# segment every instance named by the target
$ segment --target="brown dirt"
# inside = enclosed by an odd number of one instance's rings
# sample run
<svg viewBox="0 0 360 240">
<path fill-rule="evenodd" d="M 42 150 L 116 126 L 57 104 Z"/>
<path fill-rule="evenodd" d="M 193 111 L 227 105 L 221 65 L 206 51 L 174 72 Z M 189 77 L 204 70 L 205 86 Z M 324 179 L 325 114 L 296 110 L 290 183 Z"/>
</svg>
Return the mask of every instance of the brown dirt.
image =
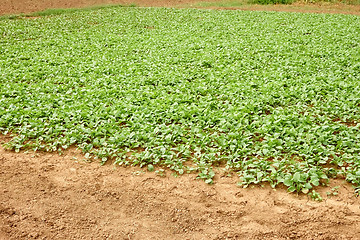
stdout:
<svg viewBox="0 0 360 240">
<path fill-rule="evenodd" d="M 142 6 L 149 7 L 147 6 L 160 7 L 197 7 L 199 2 L 222 2 L 222 0 L 1 0 L 0 9 L 0 15 L 9 14 L 29 13 L 48 9 L 59 8 L 75 8 L 98 5 L 105 5 L 120 4 L 125 5 L 136 4 L 136 6 Z M 312 4 L 296 3 L 289 5 L 247 5 L 236 7 L 223 7 L 213 6 L 205 7 L 210 9 L 239 10 L 268 11 L 306 12 L 319 13 L 330 13 L 351 14 L 360 15 L 360 5 L 352 5 L 328 3 L 323 3 Z"/>
<path fill-rule="evenodd" d="M 0 9 L 0 14 L 28 13 L 38 11 L 49 9 L 58 8 L 76 8 L 89 6 L 104 5 L 109 5 L 118 4 L 125 5 L 136 4 L 136 6 L 145 6 L 164 7 L 168 7 L 189 4 L 197 2 L 205 1 L 205 0 L 1 0 Z M 215 0 L 206 0 L 208 2 L 217 1 Z"/>
<path fill-rule="evenodd" d="M 317 13 L 340 14 L 345 14 L 360 15 L 360 5 L 349 5 L 338 3 L 339 4 L 331 3 L 319 3 L 309 4 L 299 3 L 295 3 L 290 5 L 247 5 L 236 7 L 216 7 L 212 6 L 206 7 L 211 9 L 228 10 L 236 10 L 259 11 L 267 11 L 288 12 L 292 12 L 313 13 Z"/>
<path fill-rule="evenodd" d="M 56 153 L 28 152 L 17 153 L 3 150 L 0 146 L 0 240 L 17 239 L 183 239 L 360 239 L 360 199 L 356 197 L 351 186 L 339 180 L 331 182 L 331 187 L 340 186 L 338 196 L 327 198 L 322 202 L 315 202 L 303 196 L 288 193 L 283 189 L 274 190 L 268 187 L 241 188 L 236 186 L 237 178 L 220 173 L 214 185 L 207 185 L 203 181 L 195 179 L 195 175 L 186 175 L 176 178 L 169 173 L 162 177 L 153 172 L 147 172 L 139 168 L 130 168 L 116 167 L 110 164 L 101 167 L 98 163 L 88 163 L 83 161 L 84 157 L 74 148 L 61 155 Z M 325 195 L 326 189 L 320 189 L 321 194 Z"/>
</svg>

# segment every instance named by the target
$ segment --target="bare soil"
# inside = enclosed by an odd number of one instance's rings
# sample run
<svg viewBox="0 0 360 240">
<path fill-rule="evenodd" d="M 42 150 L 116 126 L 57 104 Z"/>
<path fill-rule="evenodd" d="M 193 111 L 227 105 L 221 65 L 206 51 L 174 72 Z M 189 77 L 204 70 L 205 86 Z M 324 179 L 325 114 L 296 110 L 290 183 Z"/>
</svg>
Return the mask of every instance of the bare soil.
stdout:
<svg viewBox="0 0 360 240">
<path fill-rule="evenodd" d="M 327 197 L 321 202 L 312 201 L 306 196 L 287 193 L 285 189 L 274 190 L 267 186 L 246 189 L 236 186 L 237 177 L 220 171 L 213 185 L 206 184 L 191 174 L 175 177 L 168 171 L 165 176 L 160 176 L 153 172 L 148 172 L 144 169 L 132 167 L 126 168 L 109 164 L 102 166 L 98 163 L 85 162 L 82 154 L 74 148 L 68 150 L 61 155 L 56 153 L 28 152 L 15 153 L 0 147 L 0 240 L 17 239 L 176 239 L 332 239 L 360 239 L 360 199 L 354 195 L 354 190 L 350 185 L 341 180 L 332 181 L 329 188 L 318 189 L 323 196 L 334 186 L 340 186 L 337 196 Z M 9 140 L 1 137 L 2 142 Z"/>
<path fill-rule="evenodd" d="M 247 5 L 236 7 L 222 7 L 212 6 L 206 7 L 210 9 L 229 10 L 235 10 L 258 11 L 267 11 L 288 12 L 316 13 L 339 14 L 343 14 L 360 15 L 360 5 L 349 5 L 338 3 L 337 4 L 333 3 L 315 3 L 311 4 L 299 3 L 298 2 L 288 5 Z"/>
<path fill-rule="evenodd" d="M 136 4 L 136 6 L 155 7 L 170 7 L 187 4 L 191 4 L 197 2 L 205 1 L 205 0 L 1 0 L 0 9 L 0 14 L 28 13 L 49 9 L 58 8 L 77 8 L 89 6 L 104 5 L 112 5 L 116 4 L 127 5 Z M 208 2 L 217 1 L 215 0 L 206 0 Z"/>
<path fill-rule="evenodd" d="M 214 6 L 209 6 L 204 8 L 227 10 L 241 10 L 264 11 L 276 11 L 299 12 L 324 13 L 341 14 L 349 14 L 360 15 L 360 5 L 350 5 L 338 3 L 339 4 L 331 3 L 320 3 L 312 4 L 296 3 L 289 5 L 247 5 L 235 7 L 219 7 L 218 3 L 223 1 L 221 0 L 1 0 L 0 9 L 0 15 L 26 13 L 30 13 L 48 9 L 61 8 L 77 8 L 100 5 L 112 5 L 116 4 L 127 5 L 135 4 L 136 6 L 149 7 L 195 7 L 200 8 L 198 4 L 202 2 L 206 2 L 209 3 L 214 2 Z"/>
</svg>

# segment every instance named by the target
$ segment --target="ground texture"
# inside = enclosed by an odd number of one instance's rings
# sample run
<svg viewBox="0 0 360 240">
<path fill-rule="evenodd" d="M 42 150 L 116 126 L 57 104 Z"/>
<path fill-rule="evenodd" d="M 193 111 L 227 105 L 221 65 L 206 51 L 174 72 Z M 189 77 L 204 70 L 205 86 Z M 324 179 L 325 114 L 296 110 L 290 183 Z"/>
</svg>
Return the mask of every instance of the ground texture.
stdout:
<svg viewBox="0 0 360 240">
<path fill-rule="evenodd" d="M 332 4 L 327 3 L 319 4 L 307 4 L 297 3 L 290 5 L 247 5 L 232 7 L 226 5 L 230 4 L 221 4 L 222 0 L 2 0 L 0 6 L 0 15 L 9 14 L 29 13 L 54 8 L 74 8 L 98 5 L 108 5 L 117 4 L 128 5 L 135 4 L 136 6 L 151 7 L 198 7 L 205 6 L 205 8 L 220 9 L 230 9 L 266 11 L 278 11 L 301 12 L 324 13 L 330 13 L 351 14 L 360 15 L 360 5 Z M 206 4 L 201 4 L 201 2 L 206 2 Z M 216 4 L 208 4 L 212 2 Z"/>
<path fill-rule="evenodd" d="M 5 2 L 0 5 L 0 14 L 22 13 L 26 13 L 44 10 L 54 8 L 75 8 L 88 6 L 99 5 L 105 5 L 116 4 L 127 5 L 136 4 L 136 6 L 145 6 L 166 7 L 175 6 L 185 4 L 189 4 L 197 2 L 206 1 L 202 0 L 141 0 L 1 0 Z M 210 2 L 215 0 L 210 0 Z"/>
<path fill-rule="evenodd" d="M 207 185 L 203 181 L 195 180 L 195 175 L 186 175 L 175 179 L 169 171 L 163 177 L 139 168 L 116 168 L 110 164 L 101 167 L 98 163 L 88 163 L 83 161 L 84 157 L 73 148 L 60 156 L 56 154 L 26 152 L 18 153 L 7 151 L 0 147 L 0 240 L 15 239 L 360 239 L 360 199 L 355 196 L 352 187 L 340 180 L 332 181 L 329 188 L 318 190 L 325 199 L 321 202 L 315 202 L 306 197 L 288 193 L 283 189 L 273 190 L 267 186 L 243 189 L 236 186 L 237 177 L 226 174 L 218 174 L 214 185 Z M 56 1 L 37 0 L 27 1 L 6 0 L 0 6 L 0 14 L 30 12 L 52 8 L 79 7 L 88 5 L 120 3 L 125 4 L 135 3 L 139 6 L 170 6 L 192 4 L 192 0 L 176 1 L 105 1 L 99 0 L 87 1 L 83 0 L 77 1 L 62 0 Z M 335 12 L 358 13 L 359 9 L 354 8 L 345 10 L 344 5 L 342 10 L 335 7 L 328 10 L 315 10 L 321 12 Z M 326 197 L 326 192 L 335 186 L 340 186 L 337 196 Z M 278 6 L 264 10 L 289 10 Z M 2 143 L 10 139 L 0 137 Z M 262 10 L 256 5 L 253 10 Z"/>
</svg>

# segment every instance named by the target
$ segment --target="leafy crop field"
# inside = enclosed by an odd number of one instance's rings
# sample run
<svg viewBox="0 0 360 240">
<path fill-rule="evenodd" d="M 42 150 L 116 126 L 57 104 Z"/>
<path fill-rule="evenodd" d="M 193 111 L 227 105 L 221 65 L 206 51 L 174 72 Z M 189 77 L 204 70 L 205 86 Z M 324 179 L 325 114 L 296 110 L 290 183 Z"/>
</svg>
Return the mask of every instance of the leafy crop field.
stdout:
<svg viewBox="0 0 360 240">
<path fill-rule="evenodd" d="M 74 144 L 84 151 L 85 157 L 102 161 L 114 160 L 116 164 L 146 166 L 151 171 L 156 170 L 161 174 L 167 168 L 179 174 L 196 171 L 200 177 L 210 184 L 213 180 L 215 168 L 221 167 L 238 174 L 242 186 L 268 182 L 274 187 L 279 184 L 287 185 L 289 191 L 303 192 L 317 198 L 314 187 L 327 183 L 330 178 L 344 178 L 355 186 L 355 191 L 359 191 L 360 177 L 360 22 L 359 16 L 315 14 L 199 10 L 189 9 L 135 8 L 113 7 L 37 18 L 1 19 L 0 27 L 0 131 L 13 137 L 5 146 L 13 150 L 29 149 L 60 152 Z"/>
</svg>

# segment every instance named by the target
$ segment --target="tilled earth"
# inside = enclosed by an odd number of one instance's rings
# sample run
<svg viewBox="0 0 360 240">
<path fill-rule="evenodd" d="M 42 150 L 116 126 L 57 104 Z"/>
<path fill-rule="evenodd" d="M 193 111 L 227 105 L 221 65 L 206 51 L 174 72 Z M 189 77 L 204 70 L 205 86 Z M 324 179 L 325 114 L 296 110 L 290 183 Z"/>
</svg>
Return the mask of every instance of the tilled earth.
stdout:
<svg viewBox="0 0 360 240">
<path fill-rule="evenodd" d="M 231 0 L 1 0 L 0 7 L 0 15 L 9 14 L 29 13 L 33 12 L 42 11 L 47 9 L 60 8 L 79 8 L 88 6 L 121 4 L 122 5 L 130 5 L 134 4 L 140 7 L 199 7 L 201 2 L 206 2 L 206 8 L 215 9 L 244 10 L 269 11 L 307 12 L 317 13 L 350 14 L 360 15 L 360 5 L 352 5 L 328 3 L 306 4 L 300 3 L 296 3 L 289 5 L 245 5 L 234 7 L 220 7 L 225 5 L 221 3 L 222 1 L 231 2 Z M 213 4 L 214 6 L 209 5 L 209 3 L 215 3 L 220 2 L 220 4 Z"/>
<path fill-rule="evenodd" d="M 134 4 L 137 6 L 145 6 L 164 7 L 168 7 L 180 5 L 189 4 L 197 2 L 206 1 L 204 0 L 1 0 L 0 9 L 0 14 L 26 13 L 45 10 L 55 8 L 76 8 L 88 6 L 101 5 L 110 5 L 114 4 L 129 5 Z M 208 0 L 206 2 L 216 1 L 214 0 Z"/>
</svg>

